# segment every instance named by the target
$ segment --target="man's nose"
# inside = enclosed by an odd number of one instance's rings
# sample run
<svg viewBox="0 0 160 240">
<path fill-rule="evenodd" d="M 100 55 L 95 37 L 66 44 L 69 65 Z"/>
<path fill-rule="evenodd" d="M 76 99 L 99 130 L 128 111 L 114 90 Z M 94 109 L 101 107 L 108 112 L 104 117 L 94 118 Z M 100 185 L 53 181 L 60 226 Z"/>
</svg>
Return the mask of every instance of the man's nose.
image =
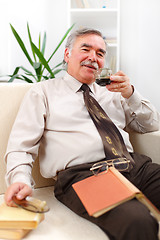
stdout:
<svg viewBox="0 0 160 240">
<path fill-rule="evenodd" d="M 89 58 L 91 61 L 96 61 L 97 57 L 96 59 L 96 55 L 95 51 L 90 51 Z"/>
</svg>

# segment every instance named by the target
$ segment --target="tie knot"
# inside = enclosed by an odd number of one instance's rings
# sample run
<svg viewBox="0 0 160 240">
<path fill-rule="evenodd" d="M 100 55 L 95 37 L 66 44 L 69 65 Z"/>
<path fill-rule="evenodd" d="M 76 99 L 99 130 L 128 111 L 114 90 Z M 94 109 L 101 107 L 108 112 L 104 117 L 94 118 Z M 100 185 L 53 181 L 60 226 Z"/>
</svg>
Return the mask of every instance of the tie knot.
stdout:
<svg viewBox="0 0 160 240">
<path fill-rule="evenodd" d="M 81 88 L 85 93 L 87 90 L 90 91 L 90 89 L 88 85 L 87 84 L 83 84 L 81 87 Z"/>
</svg>

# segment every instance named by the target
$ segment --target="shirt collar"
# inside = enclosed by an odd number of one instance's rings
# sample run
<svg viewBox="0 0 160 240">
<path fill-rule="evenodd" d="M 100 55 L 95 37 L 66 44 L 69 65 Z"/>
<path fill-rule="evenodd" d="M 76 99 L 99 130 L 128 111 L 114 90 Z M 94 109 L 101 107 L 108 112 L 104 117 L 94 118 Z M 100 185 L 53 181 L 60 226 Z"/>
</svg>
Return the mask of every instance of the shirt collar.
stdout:
<svg viewBox="0 0 160 240">
<path fill-rule="evenodd" d="M 70 75 L 66 72 L 65 77 L 64 75 L 64 79 L 69 87 L 71 89 L 75 92 L 78 92 L 82 85 L 83 84 L 76 79 Z M 93 94 L 95 94 L 95 86 L 94 88 L 95 83 L 90 83 L 92 84 L 88 84 L 88 85 L 90 88 Z"/>
</svg>

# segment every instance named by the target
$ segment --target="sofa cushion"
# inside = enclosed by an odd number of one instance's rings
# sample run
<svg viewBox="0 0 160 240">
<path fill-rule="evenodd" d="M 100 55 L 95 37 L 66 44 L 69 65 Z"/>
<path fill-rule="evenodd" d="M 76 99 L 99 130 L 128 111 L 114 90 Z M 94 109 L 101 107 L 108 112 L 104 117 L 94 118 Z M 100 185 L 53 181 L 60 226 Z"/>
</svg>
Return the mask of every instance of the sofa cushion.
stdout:
<svg viewBox="0 0 160 240">
<path fill-rule="evenodd" d="M 45 218 L 36 229 L 32 230 L 24 239 L 29 240 L 45 240 L 43 239 L 49 240 L 53 239 L 66 240 L 109 240 L 109 239 L 104 233 L 101 229 L 92 223 L 80 217 L 74 213 L 69 209 L 61 203 L 54 197 L 53 188 L 54 187 L 45 187 L 47 188 L 43 188 L 35 189 L 34 193 L 34 197 L 38 198 L 42 200 L 45 200 L 50 208 L 49 212 L 45 213 Z M 1 204 L 4 200 L 3 199 L 3 195 L 0 195 L 0 202 Z"/>
</svg>

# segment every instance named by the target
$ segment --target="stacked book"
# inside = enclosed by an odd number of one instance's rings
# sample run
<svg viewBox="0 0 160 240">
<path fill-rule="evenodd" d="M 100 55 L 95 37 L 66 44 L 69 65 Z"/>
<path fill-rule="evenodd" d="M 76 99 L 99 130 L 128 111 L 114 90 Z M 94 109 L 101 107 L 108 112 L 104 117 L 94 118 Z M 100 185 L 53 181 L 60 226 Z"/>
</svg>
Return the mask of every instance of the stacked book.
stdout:
<svg viewBox="0 0 160 240">
<path fill-rule="evenodd" d="M 32 230 L 36 228 L 39 224 L 40 222 L 44 220 L 44 214 L 31 212 L 26 210 L 19 207 L 10 207 L 8 206 L 4 203 L 3 202 L 0 206 L 0 239 L 8 239 L 17 240 L 21 239 Z"/>
</svg>

